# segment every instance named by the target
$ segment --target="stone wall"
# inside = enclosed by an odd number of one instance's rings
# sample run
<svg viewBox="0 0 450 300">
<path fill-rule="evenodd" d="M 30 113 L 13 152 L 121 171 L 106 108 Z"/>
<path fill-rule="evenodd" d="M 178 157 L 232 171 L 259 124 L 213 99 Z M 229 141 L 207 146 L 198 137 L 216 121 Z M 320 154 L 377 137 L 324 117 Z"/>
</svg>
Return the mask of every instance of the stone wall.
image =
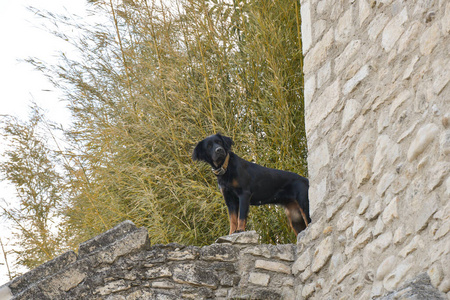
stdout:
<svg viewBox="0 0 450 300">
<path fill-rule="evenodd" d="M 215 244 L 203 247 L 186 246 L 178 244 L 158 245 L 150 245 L 146 228 L 136 228 L 131 221 L 126 221 L 106 232 L 80 245 L 78 255 L 71 251 L 60 256 L 13 280 L 0 288 L 0 299 L 34 299 L 107 299 L 111 300 L 164 299 L 294 299 L 294 278 L 290 267 L 295 259 L 295 245 L 259 245 L 258 240 L 259 236 L 253 231 L 220 238 Z"/>
<path fill-rule="evenodd" d="M 255 233 L 244 233 L 220 238 L 216 244 L 200 248 L 175 244 L 150 246 L 146 230 L 127 222 L 81 245 L 78 254 L 69 252 L 0 287 L 0 299 L 209 299 L 418 299 L 450 299 L 450 84 L 450 2 L 446 0 L 395 1 L 391 0 L 301 0 L 301 7 L 305 81 L 306 119 L 312 224 L 299 235 L 297 245 L 259 245 Z"/>
<path fill-rule="evenodd" d="M 301 7 L 304 61 L 307 135 L 309 158 L 310 195 L 313 223 L 298 243 L 299 256 L 293 269 L 299 294 L 306 298 L 318 299 L 366 299 L 387 294 L 421 273 L 427 272 L 433 286 L 448 294 L 450 289 L 450 84 L 450 2 L 445 0 L 394 1 L 390 0 L 302 0 Z"/>
<path fill-rule="evenodd" d="M 256 232 L 245 232 L 219 238 L 214 245 L 202 247 L 186 246 L 178 244 L 158 245 L 150 245 L 146 228 L 136 228 L 132 222 L 125 221 L 112 229 L 79 245 L 78 254 L 70 251 L 48 262 L 0 287 L 0 300 L 89 299 L 121 300 L 154 299 L 250 299 L 255 300 L 302 299 L 307 287 L 298 281 L 303 281 L 304 271 L 309 263 L 304 253 L 297 252 L 297 245 L 260 245 Z M 401 296 L 405 299 L 445 299 L 443 294 L 432 286 L 428 274 L 422 273 L 413 280 L 395 291 L 386 295 L 382 300 L 397 299 Z M 325 287 L 334 284 L 328 278 L 319 278 L 314 284 L 314 291 L 318 286 Z M 313 268 L 325 262 L 314 261 Z M 348 274 L 343 272 L 343 278 Z"/>
</svg>

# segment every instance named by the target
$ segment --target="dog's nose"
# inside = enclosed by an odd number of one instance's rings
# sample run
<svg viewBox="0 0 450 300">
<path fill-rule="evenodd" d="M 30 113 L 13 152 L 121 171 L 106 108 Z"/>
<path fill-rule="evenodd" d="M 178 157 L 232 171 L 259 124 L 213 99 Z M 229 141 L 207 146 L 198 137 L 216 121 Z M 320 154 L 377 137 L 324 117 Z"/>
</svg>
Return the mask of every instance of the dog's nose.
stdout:
<svg viewBox="0 0 450 300">
<path fill-rule="evenodd" d="M 224 148 L 220 147 L 217 147 L 215 150 L 216 153 L 223 153 L 225 151 Z"/>
</svg>

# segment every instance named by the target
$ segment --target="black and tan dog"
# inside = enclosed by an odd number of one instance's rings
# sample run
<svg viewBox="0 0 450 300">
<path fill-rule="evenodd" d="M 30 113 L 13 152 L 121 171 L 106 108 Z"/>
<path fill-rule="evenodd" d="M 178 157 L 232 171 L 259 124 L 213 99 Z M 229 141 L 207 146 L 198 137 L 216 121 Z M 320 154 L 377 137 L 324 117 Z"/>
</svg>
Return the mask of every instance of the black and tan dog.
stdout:
<svg viewBox="0 0 450 300">
<path fill-rule="evenodd" d="M 246 222 L 250 205 L 278 204 L 283 206 L 296 235 L 308 226 L 310 221 L 308 193 L 309 183 L 308 179 L 294 173 L 285 171 L 268 168 L 244 160 L 231 151 L 231 147 L 234 143 L 231 138 L 217 134 L 208 137 L 198 143 L 193 152 L 193 160 L 205 161 L 211 165 L 213 173 L 217 176 L 219 187 L 223 195 L 228 208 L 230 225 L 230 234 L 237 232 L 245 231 Z"/>
</svg>

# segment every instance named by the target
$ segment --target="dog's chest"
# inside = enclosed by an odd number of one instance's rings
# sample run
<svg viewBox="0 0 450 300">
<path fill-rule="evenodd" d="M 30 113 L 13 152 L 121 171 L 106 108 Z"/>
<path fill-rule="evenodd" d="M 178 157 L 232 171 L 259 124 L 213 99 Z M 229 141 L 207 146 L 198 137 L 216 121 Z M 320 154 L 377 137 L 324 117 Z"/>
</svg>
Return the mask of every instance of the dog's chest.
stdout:
<svg viewBox="0 0 450 300">
<path fill-rule="evenodd" d="M 227 180 L 223 180 L 225 179 L 219 180 L 219 187 L 222 192 L 231 192 L 237 195 L 241 194 L 242 190 L 242 188 L 236 178 L 230 178 Z"/>
</svg>

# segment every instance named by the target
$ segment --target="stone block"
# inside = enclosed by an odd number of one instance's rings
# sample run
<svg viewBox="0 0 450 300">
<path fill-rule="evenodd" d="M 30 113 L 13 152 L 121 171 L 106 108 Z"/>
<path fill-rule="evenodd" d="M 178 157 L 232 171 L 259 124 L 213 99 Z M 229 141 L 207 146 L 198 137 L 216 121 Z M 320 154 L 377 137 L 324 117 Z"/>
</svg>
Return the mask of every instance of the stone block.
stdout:
<svg viewBox="0 0 450 300">
<path fill-rule="evenodd" d="M 148 233 L 146 228 L 142 227 L 129 233 L 123 237 L 108 245 L 89 254 L 88 255 L 93 263 L 101 263 L 112 264 L 117 258 L 149 247 Z"/>
<path fill-rule="evenodd" d="M 308 159 L 308 163 L 311 167 L 310 168 L 310 176 L 314 176 L 317 175 L 320 169 L 328 164 L 330 160 L 330 156 L 327 143 L 325 140 L 324 142 L 319 145 L 309 156 Z"/>
<path fill-rule="evenodd" d="M 101 234 L 91 239 L 80 244 L 78 254 L 81 260 L 85 256 L 102 248 L 122 238 L 128 234 L 132 232 L 137 230 L 137 228 L 132 221 L 127 220 L 123 222 Z"/>
<path fill-rule="evenodd" d="M 176 287 L 175 284 L 169 281 L 155 281 L 151 282 L 151 288 L 162 289 L 172 289 Z"/>
<path fill-rule="evenodd" d="M 392 19 L 387 24 L 383 31 L 381 44 L 383 49 L 387 52 L 390 52 L 394 45 L 400 37 L 404 31 L 403 25 L 408 19 L 407 9 L 405 8 Z"/>
<path fill-rule="evenodd" d="M 428 145 L 435 139 L 439 132 L 438 126 L 432 123 L 430 123 L 421 127 L 418 131 L 408 150 L 407 155 L 408 161 L 412 161 L 417 158 L 420 154 L 424 152 Z"/>
<path fill-rule="evenodd" d="M 388 274 L 392 271 L 395 266 L 397 262 L 397 260 L 396 256 L 392 255 L 382 261 L 382 262 L 377 269 L 375 277 L 378 280 L 383 280 L 387 274 Z"/>
<path fill-rule="evenodd" d="M 311 267 L 311 271 L 315 273 L 317 272 L 327 263 L 331 256 L 333 252 L 333 241 L 332 236 L 329 236 L 326 238 L 318 245 L 314 254 L 312 263 Z"/>
<path fill-rule="evenodd" d="M 301 273 L 300 278 L 301 282 L 306 282 L 306 280 L 308 280 L 312 275 L 313 274 L 311 270 L 311 267 L 308 267 Z"/>
<path fill-rule="evenodd" d="M 383 197 L 385 193 L 395 179 L 397 175 L 396 174 L 392 172 L 388 172 L 388 173 L 383 174 L 377 186 L 377 190 L 376 188 L 377 194 L 378 196 Z"/>
<path fill-rule="evenodd" d="M 432 90 L 435 95 L 440 95 L 441 93 L 448 84 L 450 81 L 450 59 L 436 59 L 432 66 L 433 68 L 433 79 L 434 77 Z"/>
<path fill-rule="evenodd" d="M 399 199 L 397 196 L 395 197 L 389 201 L 389 203 L 384 210 L 382 215 L 381 218 L 384 224 L 388 225 L 394 218 L 398 218 L 398 205 Z"/>
<path fill-rule="evenodd" d="M 427 179 L 427 186 L 428 192 L 432 192 L 433 191 L 442 184 L 443 181 L 450 172 L 450 163 L 448 162 L 439 162 L 438 164 L 434 166 L 430 169 L 428 178 Z"/>
<path fill-rule="evenodd" d="M 314 37 L 316 41 L 321 35 L 322 35 L 325 30 L 327 26 L 327 21 L 322 19 L 318 20 L 314 23 Z"/>
<path fill-rule="evenodd" d="M 294 263 L 292 267 L 292 272 L 295 276 L 296 275 L 300 272 L 303 272 L 311 263 L 311 256 L 310 249 L 306 249 L 297 259 Z"/>
<path fill-rule="evenodd" d="M 361 197 L 361 200 L 358 207 L 357 212 L 360 215 L 364 214 L 369 206 L 370 202 L 368 197 L 364 195 L 358 197 Z"/>
<path fill-rule="evenodd" d="M 357 256 L 353 258 L 340 270 L 336 277 L 336 283 L 339 284 L 348 276 L 353 273 L 358 269 L 361 264 L 361 257 Z"/>
<path fill-rule="evenodd" d="M 311 108 L 310 104 L 311 102 L 316 89 L 316 83 L 315 76 L 310 76 L 309 78 L 305 80 L 304 87 L 305 108 L 305 111 L 309 111 Z"/>
<path fill-rule="evenodd" d="M 380 33 L 382 31 L 389 19 L 384 13 L 378 13 L 380 14 L 376 14 L 374 18 L 368 27 L 368 35 L 371 42 L 375 41 Z"/>
<path fill-rule="evenodd" d="M 367 18 L 371 13 L 371 10 L 369 5 L 366 0 L 359 0 L 359 11 L 358 15 L 359 19 L 359 26 L 363 26 L 362 25 Z"/>
<path fill-rule="evenodd" d="M 398 254 L 401 257 L 405 258 L 410 254 L 415 251 L 419 248 L 423 248 L 424 246 L 424 244 L 422 238 L 418 235 L 414 237 L 409 244 L 404 247 Z"/>
<path fill-rule="evenodd" d="M 376 223 L 375 227 L 374 227 L 372 232 L 374 237 L 377 237 L 384 232 L 385 228 L 385 225 L 381 218 L 378 218 Z"/>
<path fill-rule="evenodd" d="M 303 54 L 305 55 L 307 53 L 310 48 L 312 44 L 312 29 L 311 14 L 311 10 L 310 3 L 309 1 L 301 5 L 301 18 L 302 22 L 301 25 Z"/>
<path fill-rule="evenodd" d="M 318 70 L 317 75 L 317 88 L 319 89 L 330 79 L 331 73 L 331 63 L 332 62 L 328 61 Z"/>
<path fill-rule="evenodd" d="M 285 244 L 287 245 L 271 245 L 269 246 L 271 254 L 271 257 L 277 259 L 285 261 L 292 262 L 295 260 L 295 256 L 294 252 L 295 250 L 295 246 L 290 244 Z"/>
<path fill-rule="evenodd" d="M 344 95 L 347 95 L 353 91 L 365 78 L 369 75 L 370 69 L 369 65 L 365 64 L 350 80 L 347 81 L 343 87 L 342 91 Z"/>
<path fill-rule="evenodd" d="M 154 279 L 158 278 L 171 277 L 172 275 L 172 273 L 168 266 L 162 266 L 158 267 L 152 268 L 146 271 L 144 276 L 145 276 L 146 279 Z"/>
<path fill-rule="evenodd" d="M 268 286 L 270 278 L 270 275 L 263 273 L 256 272 L 252 272 L 249 274 L 249 278 L 248 281 L 253 284 L 263 286 Z"/>
<path fill-rule="evenodd" d="M 394 268 L 392 272 L 387 275 L 383 280 L 383 286 L 386 290 L 391 291 L 395 290 L 398 286 L 404 279 L 408 273 L 415 263 L 414 259 L 411 257 L 409 257 Z"/>
<path fill-rule="evenodd" d="M 356 116 L 360 113 L 361 107 L 360 103 L 354 99 L 349 99 L 351 100 L 346 101 L 344 110 L 342 116 L 341 129 L 345 129 L 349 124 L 355 120 Z"/>
<path fill-rule="evenodd" d="M 235 245 L 239 247 L 240 246 L 259 244 L 260 236 L 255 232 L 257 231 L 244 231 L 246 232 L 237 233 L 221 237 L 219 237 L 216 241 L 217 244 L 224 243 L 229 243 Z"/>
<path fill-rule="evenodd" d="M 346 210 L 342 211 L 338 219 L 337 224 L 336 226 L 339 231 L 343 231 L 347 229 L 348 227 L 352 225 L 353 221 L 353 214 L 350 212 Z"/>
<path fill-rule="evenodd" d="M 305 124 L 307 128 L 307 133 L 310 133 L 312 129 L 317 127 L 319 123 L 329 115 L 334 109 L 337 105 L 340 98 L 340 83 L 339 79 L 337 79 L 327 87 L 321 95 L 317 97 L 315 102 L 311 104 L 311 109 L 308 113 L 307 111 L 306 114 L 307 123 Z"/>
<path fill-rule="evenodd" d="M 335 32 L 335 40 L 338 42 L 343 43 L 347 42 L 352 33 L 353 29 L 352 14 L 353 10 L 353 6 L 350 6 L 344 14 L 342 15 L 337 24 Z"/>
<path fill-rule="evenodd" d="M 271 261 L 263 260 L 256 260 L 255 263 L 255 268 L 275 272 L 289 274 L 291 274 L 291 268 L 290 266 L 283 263 Z"/>
<path fill-rule="evenodd" d="M 311 49 L 309 51 L 306 55 L 304 61 L 304 72 L 306 76 L 310 75 L 314 71 L 317 66 L 321 65 L 328 56 L 328 52 L 334 40 L 333 28 L 331 29 L 326 33 L 325 33 L 321 40 Z"/>
<path fill-rule="evenodd" d="M 395 98 L 390 106 L 389 112 L 389 116 L 392 117 L 399 107 L 401 107 L 402 104 L 409 100 L 408 104 L 409 103 L 411 102 L 412 95 L 410 91 L 408 90 L 404 90 L 397 96 Z M 416 56 L 416 61 L 418 60 L 418 56 Z"/>
<path fill-rule="evenodd" d="M 447 130 L 441 134 L 440 143 L 440 149 L 441 153 L 445 156 L 450 154 L 450 130 Z"/>
<path fill-rule="evenodd" d="M 420 39 L 420 46 L 419 48 L 422 55 L 429 55 L 437 45 L 439 43 L 441 35 L 440 33 L 439 24 L 435 22 L 432 26 L 425 30 Z"/>
<path fill-rule="evenodd" d="M 311 283 L 306 285 L 305 285 L 302 290 L 302 294 L 301 294 L 303 298 L 308 299 L 315 291 L 315 283 Z"/>
<path fill-rule="evenodd" d="M 193 260 L 197 258 L 199 254 L 198 252 L 198 248 L 194 247 L 188 247 L 188 248 L 181 250 L 169 251 L 167 254 L 167 259 L 172 261 L 176 261 Z"/>
<path fill-rule="evenodd" d="M 378 299 L 382 300 L 405 299 L 427 299 L 444 300 L 448 298 L 434 287 L 431 285 L 430 279 L 426 273 L 422 273 L 413 279 L 403 285 L 398 289 Z"/>
<path fill-rule="evenodd" d="M 436 194 L 432 194 L 432 195 L 428 197 L 427 201 L 421 204 L 420 206 L 421 206 L 416 212 L 414 227 L 415 231 L 418 232 L 426 228 L 430 219 L 433 215 L 438 209 L 439 205 L 439 200 Z"/>
<path fill-rule="evenodd" d="M 366 246 L 363 252 L 363 260 L 364 266 L 367 266 L 372 264 L 375 259 L 377 259 L 380 253 L 384 253 L 382 252 L 391 245 L 393 236 L 391 232 L 390 233 L 389 231 L 382 234 L 373 241 Z"/>
<path fill-rule="evenodd" d="M 107 283 L 103 286 L 98 287 L 95 291 L 94 294 L 99 294 L 103 296 L 110 295 L 110 294 L 130 289 L 131 287 L 130 283 L 128 283 L 124 280 L 120 280 L 112 281 Z"/>
<path fill-rule="evenodd" d="M 267 288 L 261 287 L 263 288 L 253 288 L 249 290 L 243 291 L 238 289 L 238 290 L 233 291 L 229 297 L 229 299 L 246 299 L 275 300 L 283 299 L 282 295 L 278 290 L 274 289 Z"/>
<path fill-rule="evenodd" d="M 215 272 L 209 268 L 200 266 L 196 264 L 184 264 L 173 267 L 173 280 L 178 283 L 182 283 L 189 284 L 196 286 L 202 286 L 212 288 L 214 289 L 218 287 L 219 283 L 219 280 Z"/>
<path fill-rule="evenodd" d="M 353 237 L 355 237 L 355 239 L 364 228 L 366 224 L 366 223 L 364 220 L 357 216 L 355 216 L 353 221 L 353 225 L 352 229 Z"/>
<path fill-rule="evenodd" d="M 411 74 L 413 73 L 414 69 L 415 66 L 419 59 L 419 58 L 418 54 L 411 59 L 411 60 L 408 66 L 404 71 L 402 78 L 402 80 L 406 80 L 411 78 Z M 392 107 L 391 110 L 392 112 Z"/>
<path fill-rule="evenodd" d="M 371 221 L 378 217 L 383 210 L 383 209 L 382 205 L 380 201 L 375 201 L 369 208 L 365 215 L 366 218 Z"/>
<path fill-rule="evenodd" d="M 26 289 L 30 286 L 62 270 L 63 270 L 76 261 L 77 255 L 73 251 L 69 251 L 43 264 L 28 272 L 21 276 L 15 278 L 9 283 L 9 287 L 13 294 L 17 294 Z"/>
<path fill-rule="evenodd" d="M 227 244 L 212 244 L 214 245 L 202 247 L 200 250 L 200 257 L 202 260 L 213 261 L 220 261 L 233 262 L 237 260 L 239 255 L 239 249 L 231 245 Z"/>
<path fill-rule="evenodd" d="M 377 140 L 375 145 L 376 151 L 373 162 L 372 170 L 373 172 L 373 176 L 377 176 L 385 170 L 386 166 L 391 166 L 400 156 L 400 151 L 399 146 L 392 141 L 388 135 L 380 135 Z"/>
<path fill-rule="evenodd" d="M 79 285 L 82 281 L 86 279 L 87 275 L 86 268 L 81 267 L 73 265 L 72 266 L 57 273 L 53 276 L 49 278 L 45 285 L 45 289 L 52 291 L 58 291 L 59 293 L 68 291 Z"/>
</svg>

